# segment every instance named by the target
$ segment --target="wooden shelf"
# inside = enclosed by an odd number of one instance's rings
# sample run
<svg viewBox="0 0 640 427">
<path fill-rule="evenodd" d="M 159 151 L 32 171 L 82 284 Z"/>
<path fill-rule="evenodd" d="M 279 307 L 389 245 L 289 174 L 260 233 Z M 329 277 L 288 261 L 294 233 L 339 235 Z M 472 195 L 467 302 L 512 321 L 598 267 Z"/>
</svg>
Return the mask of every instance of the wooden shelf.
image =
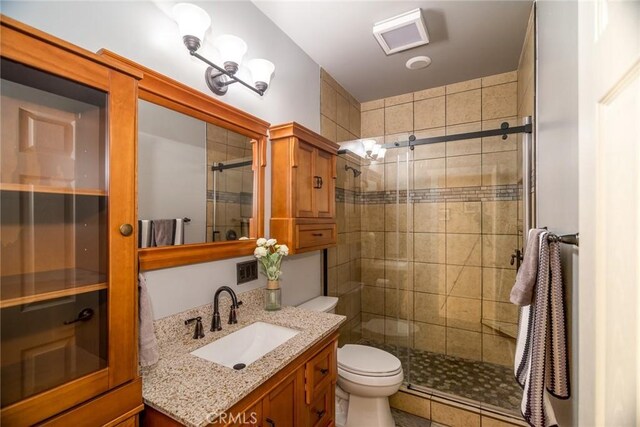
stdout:
<svg viewBox="0 0 640 427">
<path fill-rule="evenodd" d="M 106 276 L 97 272 L 79 269 L 66 269 L 26 274 L 0 277 L 0 308 L 4 308 L 74 295 L 101 290 L 107 288 Z M 28 282 L 30 290 L 25 292 L 24 286 Z"/>
<path fill-rule="evenodd" d="M 28 192 L 40 193 L 57 194 L 82 195 L 93 196 L 106 196 L 107 194 L 106 190 L 90 188 L 69 188 L 53 186 L 24 184 L 6 183 L 0 183 L 0 190 L 3 191 Z"/>
</svg>

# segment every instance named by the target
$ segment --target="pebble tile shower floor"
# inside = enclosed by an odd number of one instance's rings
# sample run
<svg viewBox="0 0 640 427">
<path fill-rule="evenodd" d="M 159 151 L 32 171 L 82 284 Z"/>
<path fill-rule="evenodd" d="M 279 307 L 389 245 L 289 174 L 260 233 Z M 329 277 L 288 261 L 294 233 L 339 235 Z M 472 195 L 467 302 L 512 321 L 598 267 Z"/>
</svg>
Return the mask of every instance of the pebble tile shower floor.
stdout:
<svg viewBox="0 0 640 427">
<path fill-rule="evenodd" d="M 494 406 L 516 415 L 520 415 L 520 402 L 522 394 L 522 390 L 515 380 L 512 368 L 500 365 L 454 357 L 441 354 L 412 349 L 366 340 L 360 340 L 360 344 L 373 346 L 389 352 L 399 357 L 402 363 L 406 379 L 410 378 L 411 384 L 425 387 L 485 404 Z M 411 360 L 410 373 L 408 367 L 407 350 L 410 352 Z"/>
<path fill-rule="evenodd" d="M 416 416 L 393 408 L 392 407 L 391 412 L 397 427 L 434 427 L 431 421 L 427 419 Z"/>
</svg>

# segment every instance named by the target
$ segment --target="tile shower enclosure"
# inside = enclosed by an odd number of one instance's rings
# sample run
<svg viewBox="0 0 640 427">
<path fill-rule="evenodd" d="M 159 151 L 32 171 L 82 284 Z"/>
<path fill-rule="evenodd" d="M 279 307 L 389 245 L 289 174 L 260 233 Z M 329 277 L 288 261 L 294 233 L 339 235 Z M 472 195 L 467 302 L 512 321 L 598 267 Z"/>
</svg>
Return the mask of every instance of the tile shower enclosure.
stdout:
<svg viewBox="0 0 640 427">
<path fill-rule="evenodd" d="M 389 149 L 383 160 L 366 160 L 350 153 L 338 156 L 337 202 L 338 246 L 328 251 L 328 294 L 341 297 L 337 311 L 349 318 L 341 331 L 341 344 L 364 340 L 504 366 L 512 366 L 518 317 L 517 307 L 509 303 L 509 293 L 515 278 L 515 267 L 510 264 L 511 253 L 521 247 L 522 211 L 521 135 L 509 135 L 505 141 L 500 136 L 417 146 L 412 152 L 406 148 Z M 502 122 L 518 126 L 518 71 L 507 73 L 369 102 L 361 104 L 361 138 L 374 138 L 380 143 L 406 141 L 411 133 L 419 138 L 499 128 Z M 360 171 L 360 176 L 345 170 L 346 164 Z"/>
</svg>

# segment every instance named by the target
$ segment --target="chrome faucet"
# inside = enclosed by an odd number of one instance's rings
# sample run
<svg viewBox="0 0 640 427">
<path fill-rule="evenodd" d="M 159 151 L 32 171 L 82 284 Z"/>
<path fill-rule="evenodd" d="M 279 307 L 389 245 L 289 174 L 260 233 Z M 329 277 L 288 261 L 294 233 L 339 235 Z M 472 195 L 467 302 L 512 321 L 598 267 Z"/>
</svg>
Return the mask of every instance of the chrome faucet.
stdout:
<svg viewBox="0 0 640 427">
<path fill-rule="evenodd" d="M 223 291 L 227 291 L 230 295 L 232 300 L 232 304 L 230 309 L 230 313 L 229 317 L 228 324 L 237 324 L 237 319 L 236 310 L 242 303 L 242 301 L 238 301 L 235 293 L 230 287 L 226 286 L 222 286 L 215 292 L 214 299 L 214 310 L 212 322 L 211 331 L 219 331 L 222 329 L 221 325 L 219 309 L 219 296 Z"/>
</svg>

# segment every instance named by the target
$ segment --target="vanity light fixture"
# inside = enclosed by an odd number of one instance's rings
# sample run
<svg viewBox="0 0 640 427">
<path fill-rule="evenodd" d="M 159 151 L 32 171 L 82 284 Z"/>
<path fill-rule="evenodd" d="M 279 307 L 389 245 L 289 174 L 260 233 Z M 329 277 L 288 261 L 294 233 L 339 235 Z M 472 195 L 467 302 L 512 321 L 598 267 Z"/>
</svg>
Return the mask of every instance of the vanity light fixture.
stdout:
<svg viewBox="0 0 640 427">
<path fill-rule="evenodd" d="M 275 70 L 274 64 L 264 59 L 253 59 L 248 62 L 248 66 L 254 85 L 248 83 L 235 76 L 247 51 L 247 45 L 241 38 L 231 35 L 221 35 L 213 42 L 220 53 L 223 64 L 223 68 L 197 53 L 203 41 L 205 33 L 211 24 L 211 20 L 207 12 L 197 6 L 187 3 L 178 3 L 173 8 L 173 15 L 178 25 L 179 31 L 185 45 L 191 55 L 209 65 L 205 73 L 205 80 L 211 91 L 218 95 L 225 95 L 230 84 L 239 83 L 262 96 L 268 88 L 272 74 Z"/>
<path fill-rule="evenodd" d="M 384 158 L 385 152 L 386 154 L 386 149 L 384 148 L 373 139 L 368 139 L 362 141 L 365 153 L 365 158 L 367 159 L 374 160 Z"/>
<path fill-rule="evenodd" d="M 372 150 L 371 156 L 374 158 L 377 158 L 379 154 L 381 147 L 379 144 L 375 144 Z"/>
<path fill-rule="evenodd" d="M 372 154 L 373 149 L 376 144 L 376 141 L 371 139 L 366 139 L 368 140 L 363 140 L 362 142 L 364 149 L 365 152 L 367 156 L 371 156 Z"/>
</svg>

